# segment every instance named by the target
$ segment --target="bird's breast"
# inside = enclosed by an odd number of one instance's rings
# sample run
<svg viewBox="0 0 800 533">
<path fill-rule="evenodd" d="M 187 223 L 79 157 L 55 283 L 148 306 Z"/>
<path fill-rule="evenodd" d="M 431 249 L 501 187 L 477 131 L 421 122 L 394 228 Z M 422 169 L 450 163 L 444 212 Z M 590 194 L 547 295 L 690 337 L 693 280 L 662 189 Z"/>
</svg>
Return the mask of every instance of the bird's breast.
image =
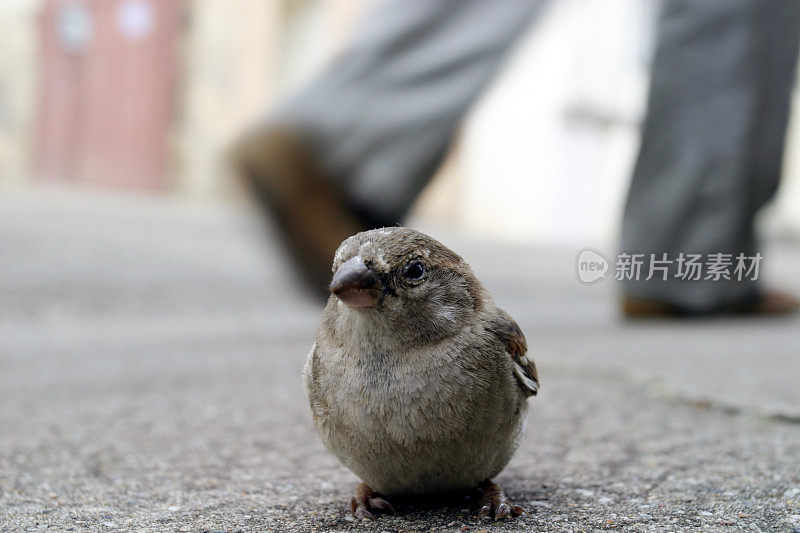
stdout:
<svg viewBox="0 0 800 533">
<path fill-rule="evenodd" d="M 494 474 L 505 464 L 513 451 L 524 417 L 524 404 L 509 374 L 492 362 L 492 354 L 475 354 L 468 351 L 418 354 L 410 351 L 402 354 L 378 351 L 354 361 L 345 354 L 326 354 L 321 360 L 319 395 L 328 409 L 319 416 L 315 415 L 315 423 L 326 446 L 349 468 L 366 482 L 382 487 L 385 492 L 413 492 L 425 489 L 442 490 L 468 486 Z"/>
</svg>

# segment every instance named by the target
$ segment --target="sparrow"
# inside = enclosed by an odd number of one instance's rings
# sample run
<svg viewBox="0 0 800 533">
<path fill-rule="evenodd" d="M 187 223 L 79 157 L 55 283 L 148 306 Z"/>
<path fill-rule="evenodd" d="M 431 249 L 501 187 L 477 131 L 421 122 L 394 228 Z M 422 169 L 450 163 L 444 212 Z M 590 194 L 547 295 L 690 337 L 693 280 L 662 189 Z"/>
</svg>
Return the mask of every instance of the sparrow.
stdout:
<svg viewBox="0 0 800 533">
<path fill-rule="evenodd" d="M 305 366 L 304 380 L 315 428 L 327 449 L 362 481 L 352 497 L 350 507 L 354 517 L 374 519 L 374 511 L 394 511 L 389 499 L 479 489 L 481 516 L 491 515 L 496 520 L 526 513 L 521 506 L 510 504 L 501 488 L 490 480 L 506 466 L 518 446 L 525 427 L 527 398 L 537 394 L 539 384 L 536 367 L 527 353 L 526 339 L 515 321 L 497 306 L 462 257 L 427 235 L 404 227 L 389 227 L 357 233 L 344 241 L 335 253 L 329 297 Z"/>
</svg>

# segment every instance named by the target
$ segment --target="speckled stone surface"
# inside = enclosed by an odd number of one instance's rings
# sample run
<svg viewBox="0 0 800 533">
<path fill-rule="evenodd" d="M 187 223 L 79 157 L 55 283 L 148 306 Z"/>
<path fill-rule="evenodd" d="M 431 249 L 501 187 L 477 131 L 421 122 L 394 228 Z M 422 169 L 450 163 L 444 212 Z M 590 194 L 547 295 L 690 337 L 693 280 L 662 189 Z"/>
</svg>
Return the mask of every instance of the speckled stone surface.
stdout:
<svg viewBox="0 0 800 533">
<path fill-rule="evenodd" d="M 321 306 L 304 298 L 292 284 L 291 266 L 280 258 L 250 213 L 219 207 L 197 208 L 157 200 L 53 195 L 0 197 L 0 530 L 5 531 L 472 531 L 789 531 L 800 526 L 800 320 L 622 323 L 615 315 L 612 283 L 582 286 L 572 271 L 577 250 L 535 250 L 478 241 L 446 232 L 436 235 L 466 257 L 500 304 L 521 323 L 540 368 L 543 390 L 532 402 L 527 434 L 513 461 L 497 480 L 515 502 L 527 507 L 531 514 L 502 524 L 479 519 L 469 503 L 400 505 L 398 515 L 358 524 L 345 507 L 357 480 L 324 451 L 311 426 L 300 376 Z M 800 289 L 792 273 L 800 271 L 799 249 L 782 243 L 765 251 L 767 272 L 774 281 Z"/>
</svg>

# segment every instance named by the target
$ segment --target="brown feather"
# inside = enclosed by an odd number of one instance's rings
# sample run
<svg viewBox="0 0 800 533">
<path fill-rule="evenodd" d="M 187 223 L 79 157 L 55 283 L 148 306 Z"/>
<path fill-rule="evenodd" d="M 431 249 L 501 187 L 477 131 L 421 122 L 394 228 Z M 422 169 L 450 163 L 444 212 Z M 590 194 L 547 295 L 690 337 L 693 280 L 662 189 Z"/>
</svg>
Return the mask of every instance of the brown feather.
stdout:
<svg viewBox="0 0 800 533">
<path fill-rule="evenodd" d="M 515 373 L 520 385 L 528 396 L 537 394 L 539 386 L 538 373 L 534 361 L 527 354 L 528 349 L 525 337 L 518 325 L 505 311 L 497 308 L 497 317 L 493 322 L 490 329 L 505 346 L 508 353 L 516 366 Z"/>
</svg>

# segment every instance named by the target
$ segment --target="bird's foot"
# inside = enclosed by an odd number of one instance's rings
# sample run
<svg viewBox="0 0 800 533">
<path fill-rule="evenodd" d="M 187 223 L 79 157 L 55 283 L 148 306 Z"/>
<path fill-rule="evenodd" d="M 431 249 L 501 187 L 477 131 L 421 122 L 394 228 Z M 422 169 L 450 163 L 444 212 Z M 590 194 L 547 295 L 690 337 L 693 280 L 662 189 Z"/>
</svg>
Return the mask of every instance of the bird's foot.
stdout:
<svg viewBox="0 0 800 533">
<path fill-rule="evenodd" d="M 507 497 L 503 491 L 498 485 L 487 479 L 478 487 L 483 494 L 480 501 L 481 508 L 478 516 L 481 518 L 488 516 L 492 516 L 495 521 L 512 517 L 516 517 L 527 513 L 526 509 L 520 506 L 508 503 Z"/>
<path fill-rule="evenodd" d="M 393 506 L 370 487 L 362 482 L 357 488 L 351 500 L 351 511 L 354 517 L 361 519 L 365 519 L 375 520 L 375 517 L 371 511 L 380 511 L 384 512 L 395 513 Z"/>
</svg>

